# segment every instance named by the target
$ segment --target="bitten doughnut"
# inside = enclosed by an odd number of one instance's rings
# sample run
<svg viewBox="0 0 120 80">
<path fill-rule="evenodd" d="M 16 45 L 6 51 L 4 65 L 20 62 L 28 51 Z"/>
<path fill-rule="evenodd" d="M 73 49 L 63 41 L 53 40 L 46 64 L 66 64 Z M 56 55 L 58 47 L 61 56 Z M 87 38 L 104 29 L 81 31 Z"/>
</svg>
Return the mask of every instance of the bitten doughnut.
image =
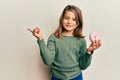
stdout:
<svg viewBox="0 0 120 80">
<path fill-rule="evenodd" d="M 97 41 L 100 40 L 100 36 L 98 32 L 94 32 L 90 33 L 90 36 L 89 37 L 91 42 L 97 40 Z"/>
</svg>

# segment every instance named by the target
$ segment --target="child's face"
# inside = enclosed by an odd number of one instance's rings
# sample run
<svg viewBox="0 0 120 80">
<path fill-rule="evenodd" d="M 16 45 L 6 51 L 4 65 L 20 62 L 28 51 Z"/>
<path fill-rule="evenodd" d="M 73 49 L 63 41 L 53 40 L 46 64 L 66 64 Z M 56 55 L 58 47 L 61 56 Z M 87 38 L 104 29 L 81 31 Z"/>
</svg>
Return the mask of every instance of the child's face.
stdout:
<svg viewBox="0 0 120 80">
<path fill-rule="evenodd" d="M 73 32 L 75 30 L 78 25 L 76 22 L 75 15 L 72 11 L 66 11 L 64 16 L 62 24 L 64 28 L 66 31 Z"/>
</svg>

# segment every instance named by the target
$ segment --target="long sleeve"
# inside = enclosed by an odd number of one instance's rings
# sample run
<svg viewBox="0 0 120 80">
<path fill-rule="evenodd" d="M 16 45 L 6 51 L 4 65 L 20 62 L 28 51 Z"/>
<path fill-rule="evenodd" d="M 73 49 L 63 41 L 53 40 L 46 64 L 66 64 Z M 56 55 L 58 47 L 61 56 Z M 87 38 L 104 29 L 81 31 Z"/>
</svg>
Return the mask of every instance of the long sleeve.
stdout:
<svg viewBox="0 0 120 80">
<path fill-rule="evenodd" d="M 86 42 L 84 38 L 82 41 L 82 44 L 80 48 L 81 48 L 80 51 L 79 64 L 80 68 L 83 70 L 84 70 L 91 64 L 92 56 L 93 55 L 90 55 L 87 53 Z"/>
<path fill-rule="evenodd" d="M 48 65 L 51 65 L 54 59 L 55 55 L 55 43 L 53 35 L 51 35 L 48 39 L 47 46 L 45 43 L 43 39 L 42 40 L 38 40 L 37 42 L 39 46 L 40 50 L 40 53 L 44 63 Z"/>
</svg>

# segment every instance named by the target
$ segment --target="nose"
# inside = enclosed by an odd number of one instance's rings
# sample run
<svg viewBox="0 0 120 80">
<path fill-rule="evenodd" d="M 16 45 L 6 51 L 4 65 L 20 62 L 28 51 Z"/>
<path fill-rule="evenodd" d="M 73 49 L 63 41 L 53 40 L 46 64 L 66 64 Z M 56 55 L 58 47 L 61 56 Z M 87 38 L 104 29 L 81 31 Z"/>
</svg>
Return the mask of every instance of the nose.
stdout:
<svg viewBox="0 0 120 80">
<path fill-rule="evenodd" d="M 70 19 L 69 18 L 68 23 L 72 23 L 72 20 Z"/>
</svg>

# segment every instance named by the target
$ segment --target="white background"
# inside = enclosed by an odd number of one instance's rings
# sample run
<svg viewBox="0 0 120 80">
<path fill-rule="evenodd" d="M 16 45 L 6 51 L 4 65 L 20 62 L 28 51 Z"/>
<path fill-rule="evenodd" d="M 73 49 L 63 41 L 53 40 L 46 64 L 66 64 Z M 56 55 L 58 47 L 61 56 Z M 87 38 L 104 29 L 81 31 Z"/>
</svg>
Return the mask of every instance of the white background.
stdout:
<svg viewBox="0 0 120 80">
<path fill-rule="evenodd" d="M 93 55 L 92 63 L 90 67 L 83 71 L 84 76 L 84 80 L 120 80 L 119 73 L 120 75 L 120 57 L 119 59 L 120 54 L 119 52 L 120 50 L 119 45 L 120 47 L 120 42 L 119 44 L 120 38 L 120 31 L 119 33 L 120 27 L 120 1 L 118 0 L 50 0 L 0 0 L 0 80 L 49 80 L 49 76 L 47 67 L 44 64 L 39 54 L 39 48 L 36 42 L 36 40 L 28 30 L 27 32 L 27 28 L 33 28 L 37 26 L 40 28 L 46 42 L 48 37 L 57 27 L 58 25 L 59 16 L 61 15 L 62 11 L 67 4 L 73 4 L 77 6 L 82 9 L 83 16 L 84 22 L 84 27 L 83 32 L 86 36 L 87 43 L 89 46 L 90 41 L 89 40 L 89 34 L 94 31 L 98 31 L 100 34 L 102 41 L 102 45 L 98 50 L 97 49 Z"/>
</svg>

